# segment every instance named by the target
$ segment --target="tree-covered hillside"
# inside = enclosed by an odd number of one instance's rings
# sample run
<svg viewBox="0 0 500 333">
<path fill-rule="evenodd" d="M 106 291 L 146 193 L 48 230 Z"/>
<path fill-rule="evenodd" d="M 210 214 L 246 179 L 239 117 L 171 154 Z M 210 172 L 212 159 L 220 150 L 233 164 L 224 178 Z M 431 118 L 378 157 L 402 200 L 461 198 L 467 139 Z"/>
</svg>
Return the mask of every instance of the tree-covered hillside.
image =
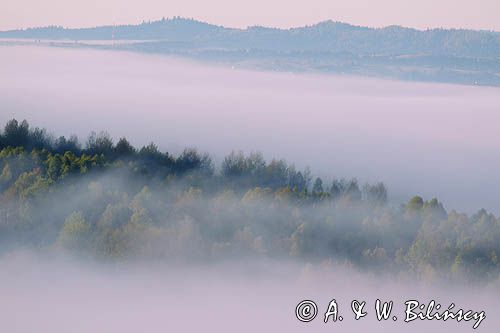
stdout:
<svg viewBox="0 0 500 333">
<path fill-rule="evenodd" d="M 500 34 L 487 31 L 445 29 L 419 30 L 397 26 L 391 26 L 383 28 L 371 28 L 351 25 L 346 23 L 327 21 L 308 26 L 286 29 L 270 28 L 257 26 L 244 29 L 227 28 L 190 19 L 176 18 L 145 22 L 135 25 L 102 26 L 91 28 L 66 28 L 57 26 L 25 29 L 0 32 L 0 38 L 60 39 L 79 40 L 152 40 L 192 44 L 201 47 L 239 49 L 250 49 L 271 50 L 285 52 L 297 51 L 308 52 L 312 51 L 346 53 L 361 55 L 389 55 L 422 54 L 438 56 L 487 57 L 499 58 L 500 54 Z"/>
<path fill-rule="evenodd" d="M 432 29 L 424 31 L 396 26 L 381 28 L 361 27 L 339 22 L 325 21 L 309 26 L 286 29 L 251 27 L 244 29 L 227 28 L 189 19 L 175 17 L 134 25 L 105 26 L 73 29 L 56 26 L 7 31 L 0 32 L 0 38 L 16 39 L 15 43 L 22 43 L 17 39 L 51 40 L 47 45 L 54 46 L 94 48 L 113 50 L 122 50 L 180 56 L 206 61 L 229 64 L 239 67 L 277 71 L 314 72 L 386 77 L 408 80 L 449 82 L 463 84 L 500 86 L 500 32 L 447 29 Z M 8 40 L 0 42 L 9 44 Z M 114 41 L 129 41 L 124 43 Z"/>
<path fill-rule="evenodd" d="M 314 178 L 307 169 L 299 171 L 292 165 L 282 160 L 265 161 L 260 153 L 245 154 L 238 152 L 230 153 L 219 166 L 214 164 L 209 156 L 188 148 L 178 156 L 159 151 L 154 143 L 136 150 L 124 137 L 115 143 L 107 133 L 92 133 L 82 145 L 76 137 L 53 137 L 43 129 L 30 127 L 27 122 L 12 120 L 7 123 L 0 137 L 0 251 L 20 246 L 67 251 L 76 255 L 106 260 L 155 259 L 169 261 L 206 261 L 262 257 L 341 263 L 375 271 L 388 270 L 419 275 L 428 278 L 442 276 L 452 279 L 490 279 L 499 277 L 500 219 L 482 209 L 471 216 L 454 211 L 447 211 L 437 199 L 425 200 L 418 196 L 400 205 L 389 204 L 387 190 L 382 183 L 361 185 L 355 180 L 335 179 L 328 183 L 320 178 Z"/>
</svg>

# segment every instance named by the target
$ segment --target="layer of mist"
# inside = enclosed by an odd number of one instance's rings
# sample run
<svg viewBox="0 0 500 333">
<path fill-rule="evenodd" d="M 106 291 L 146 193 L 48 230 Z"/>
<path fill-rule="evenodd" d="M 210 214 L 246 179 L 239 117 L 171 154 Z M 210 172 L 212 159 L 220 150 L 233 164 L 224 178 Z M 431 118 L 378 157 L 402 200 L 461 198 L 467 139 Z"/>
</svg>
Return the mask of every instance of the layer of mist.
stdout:
<svg viewBox="0 0 500 333">
<path fill-rule="evenodd" d="M 180 331 L 187 332 L 211 331 L 226 332 L 286 331 L 291 332 L 330 332 L 335 329 L 344 332 L 471 332 L 474 321 L 422 321 L 404 322 L 404 301 L 416 299 L 425 304 L 434 300 L 446 308 L 452 303 L 465 310 L 485 311 L 486 319 L 481 322 L 477 332 L 495 332 L 500 323 L 496 314 L 500 306 L 497 296 L 498 286 L 426 285 L 407 278 L 390 278 L 386 276 L 363 275 L 346 267 L 312 266 L 279 262 L 268 262 L 206 266 L 164 266 L 153 263 L 131 266 L 102 266 L 88 263 L 83 265 L 59 256 L 43 256 L 29 252 L 18 252 L 0 258 L 1 301 L 0 308 L 2 315 L 0 329 L 5 332 L 134 332 L 146 330 L 150 332 Z M 295 306 L 304 299 L 314 300 L 318 305 L 319 314 L 312 323 L 300 323 L 295 317 Z M 393 314 L 399 319 L 379 322 L 375 316 L 374 303 L 379 297 L 382 302 L 394 300 Z M 343 321 L 322 323 L 329 302 L 336 298 Z M 365 309 L 369 314 L 357 322 L 349 305 L 353 299 L 367 302 Z"/>
<path fill-rule="evenodd" d="M 178 155 L 187 146 L 214 154 L 216 167 L 231 150 L 262 151 L 266 160 L 285 158 L 301 170 L 308 165 L 330 185 L 333 177 L 358 177 L 361 183 L 383 181 L 389 187 L 390 204 L 369 205 L 369 201 L 342 196 L 334 201 L 328 193 L 300 192 L 279 184 L 275 188 L 237 187 L 238 181 L 211 169 L 179 174 L 162 164 L 176 164 L 160 154 L 161 163 L 143 166 L 140 151 L 121 159 L 69 154 L 62 157 L 47 151 L 23 151 L 23 147 L 2 149 L 0 212 L 0 332 L 114 332 L 281 331 L 292 332 L 341 330 L 347 332 L 471 332 L 474 322 L 417 321 L 404 324 L 404 301 L 415 299 L 426 304 L 434 299 L 446 309 L 451 303 L 464 310 L 485 311 L 486 318 L 477 330 L 494 333 L 499 327 L 498 236 L 500 220 L 484 211 L 468 216 L 450 210 L 475 212 L 482 207 L 498 214 L 500 210 L 499 96 L 498 89 L 445 85 L 413 84 L 348 77 L 333 77 L 238 71 L 172 59 L 116 52 L 20 47 L 0 47 L 0 124 L 12 118 L 24 119 L 57 135 L 77 134 L 83 140 L 91 130 L 107 130 L 115 138 L 126 136 L 137 148 L 153 141 L 164 151 Z M 316 319 L 308 325 L 295 319 L 295 306 L 304 299 L 316 300 L 320 310 Z M 397 321 L 377 322 L 373 305 L 376 299 L 393 300 Z M 328 304 L 335 297 L 344 321 L 322 323 Z M 367 317 L 355 322 L 349 303 L 353 300 L 366 301 Z M 438 200 L 408 199 L 417 194 Z M 259 178 L 271 163 L 264 163 Z"/>
<path fill-rule="evenodd" d="M 344 77 L 333 77 L 237 71 L 165 58 L 124 53 L 20 47 L 2 47 L 0 54 L 0 90 L 2 94 L 0 123 L 12 118 L 26 118 L 31 122 L 53 130 L 58 135 L 76 134 L 84 138 L 90 129 L 107 130 L 115 137 L 126 136 L 137 146 L 154 140 L 163 150 L 175 151 L 192 145 L 220 157 L 232 150 L 262 151 L 266 157 L 280 156 L 294 162 L 300 167 L 311 164 L 315 173 L 340 177 L 357 177 L 364 181 L 384 181 L 391 190 L 391 199 L 398 204 L 417 194 L 430 198 L 437 197 L 447 204 L 446 208 L 472 212 L 482 207 L 499 214 L 500 176 L 496 169 L 500 163 L 499 136 L 498 131 L 500 100 L 498 89 L 446 85 L 405 83 Z"/>
</svg>

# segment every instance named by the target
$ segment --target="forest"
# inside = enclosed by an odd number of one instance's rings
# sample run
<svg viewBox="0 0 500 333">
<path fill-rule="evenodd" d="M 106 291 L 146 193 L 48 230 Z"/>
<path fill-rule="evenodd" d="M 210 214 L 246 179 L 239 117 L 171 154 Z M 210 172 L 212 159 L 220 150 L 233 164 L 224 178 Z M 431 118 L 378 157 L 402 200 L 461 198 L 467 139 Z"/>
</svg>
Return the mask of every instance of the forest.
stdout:
<svg viewBox="0 0 500 333">
<path fill-rule="evenodd" d="M 405 203 L 395 203 L 390 200 L 384 183 L 361 184 L 355 179 L 336 179 L 333 174 L 328 182 L 312 175 L 310 169 L 298 170 L 294 165 L 279 159 L 265 160 L 261 153 L 230 152 L 218 166 L 209 155 L 189 148 L 177 155 L 162 151 L 153 143 L 140 148 L 133 147 L 125 137 L 115 142 L 107 132 L 91 133 L 83 144 L 77 137 L 55 137 L 44 129 L 30 126 L 28 121 L 8 121 L 0 134 L 0 251 L 4 252 L 21 247 L 62 252 L 75 256 L 108 262 L 145 259 L 172 262 L 208 262 L 237 259 L 271 258 L 343 265 L 375 272 L 393 272 L 431 279 L 438 278 L 457 280 L 493 280 L 500 276 L 500 219 L 482 209 L 471 215 L 453 210 L 448 212 L 438 199 L 415 196 Z"/>
<path fill-rule="evenodd" d="M 321 73 L 390 78 L 401 80 L 433 82 L 444 82 L 473 85 L 500 86 L 499 71 L 500 33 L 494 31 L 455 29 L 436 29 L 418 30 L 394 25 L 381 28 L 371 28 L 328 20 L 307 26 L 285 29 L 257 26 L 240 29 L 225 27 L 185 18 L 174 17 L 153 21 L 146 21 L 136 25 L 110 25 L 87 28 L 67 28 L 60 26 L 36 27 L 18 30 L 0 31 L 0 45 L 19 45 L 35 40 L 35 45 L 136 52 L 172 56 L 212 63 L 230 65 L 238 68 L 300 73 Z M 114 43 L 121 40 L 125 43 Z"/>
</svg>

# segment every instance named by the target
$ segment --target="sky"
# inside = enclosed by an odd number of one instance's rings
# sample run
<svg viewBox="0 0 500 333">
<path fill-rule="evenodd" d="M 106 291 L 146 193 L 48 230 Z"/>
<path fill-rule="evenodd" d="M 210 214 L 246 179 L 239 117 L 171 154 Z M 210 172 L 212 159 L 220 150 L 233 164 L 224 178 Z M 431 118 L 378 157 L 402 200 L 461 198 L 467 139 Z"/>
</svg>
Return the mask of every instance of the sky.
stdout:
<svg viewBox="0 0 500 333">
<path fill-rule="evenodd" d="M 59 25 L 70 27 L 86 27 L 106 24 L 139 23 L 144 21 L 176 16 L 188 17 L 226 26 L 243 28 L 254 25 L 281 27 L 301 26 L 329 19 L 365 26 L 378 27 L 396 24 L 420 29 L 444 27 L 493 30 L 500 31 L 500 1 L 496 0 L 311 0 L 305 1 L 285 0 L 158 0 L 3 0 L 0 3 L 0 30 L 6 30 L 38 26 Z"/>
</svg>

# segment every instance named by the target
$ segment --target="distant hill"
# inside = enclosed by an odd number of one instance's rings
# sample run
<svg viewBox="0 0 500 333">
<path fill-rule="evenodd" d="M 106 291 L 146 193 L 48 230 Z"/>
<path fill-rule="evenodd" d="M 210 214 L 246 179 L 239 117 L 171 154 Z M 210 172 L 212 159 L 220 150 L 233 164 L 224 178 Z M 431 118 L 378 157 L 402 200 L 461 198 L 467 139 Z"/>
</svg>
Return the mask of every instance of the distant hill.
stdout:
<svg viewBox="0 0 500 333">
<path fill-rule="evenodd" d="M 0 38 L 17 38 L 40 39 L 58 39 L 81 40 L 110 40 L 114 37 L 115 39 L 136 40 L 146 40 L 155 39 L 171 41 L 190 41 L 214 34 L 220 31 L 230 31 L 231 29 L 224 28 L 194 20 L 178 18 L 149 22 L 145 22 L 141 24 L 135 25 L 103 26 L 90 28 L 82 28 L 70 29 L 58 26 L 54 26 L 16 30 L 0 32 Z"/>
<path fill-rule="evenodd" d="M 190 19 L 174 18 L 133 25 L 105 26 L 91 28 L 69 29 L 57 26 L 0 32 L 0 38 L 85 41 L 100 40 L 127 40 L 135 42 L 116 46 L 114 48 L 145 52 L 172 54 L 265 69 L 282 70 L 331 72 L 393 77 L 414 80 L 437 81 L 473 84 L 500 85 L 500 32 L 447 29 L 418 30 L 396 26 L 381 28 L 368 28 L 338 22 L 326 21 L 310 26 L 286 29 L 269 28 L 257 26 L 244 29 L 227 28 Z"/>
</svg>

